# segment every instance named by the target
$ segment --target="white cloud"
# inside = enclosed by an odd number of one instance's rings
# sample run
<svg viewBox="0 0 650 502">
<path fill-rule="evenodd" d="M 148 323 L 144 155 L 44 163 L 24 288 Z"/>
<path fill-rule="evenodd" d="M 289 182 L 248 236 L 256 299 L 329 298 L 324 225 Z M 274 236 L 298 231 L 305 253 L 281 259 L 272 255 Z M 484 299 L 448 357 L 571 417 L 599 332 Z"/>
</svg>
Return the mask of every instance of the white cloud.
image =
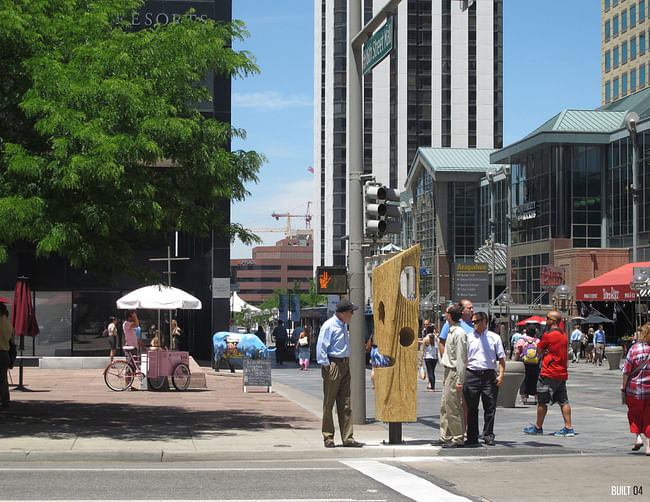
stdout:
<svg viewBox="0 0 650 502">
<path fill-rule="evenodd" d="M 307 107 L 312 106 L 313 102 L 312 98 L 301 96 L 293 96 L 289 97 L 281 95 L 281 93 L 273 91 L 264 91 L 266 92 L 244 93 L 232 93 L 232 106 L 237 107 L 258 108 L 268 110 L 278 110 L 297 107 Z"/>
</svg>

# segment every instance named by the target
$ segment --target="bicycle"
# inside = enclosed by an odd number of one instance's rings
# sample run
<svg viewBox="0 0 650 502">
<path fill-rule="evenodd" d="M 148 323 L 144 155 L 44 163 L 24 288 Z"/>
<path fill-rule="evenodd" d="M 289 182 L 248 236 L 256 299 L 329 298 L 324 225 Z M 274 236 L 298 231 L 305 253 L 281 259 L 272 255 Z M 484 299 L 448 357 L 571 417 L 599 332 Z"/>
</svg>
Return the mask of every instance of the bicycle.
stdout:
<svg viewBox="0 0 650 502">
<path fill-rule="evenodd" d="M 139 377 L 141 381 L 145 376 L 141 369 L 141 359 L 139 355 L 134 355 L 132 351 L 135 347 L 123 347 L 126 351 L 126 359 L 115 360 L 107 365 L 104 371 L 104 379 L 107 386 L 114 391 L 123 391 L 131 388 L 136 377 Z M 148 385 L 152 390 L 161 390 L 167 381 L 167 376 L 171 376 L 173 385 L 177 390 L 182 391 L 186 390 L 189 386 L 191 376 L 189 368 L 185 363 L 181 362 L 175 365 L 170 375 L 156 375 L 147 377 Z"/>
</svg>

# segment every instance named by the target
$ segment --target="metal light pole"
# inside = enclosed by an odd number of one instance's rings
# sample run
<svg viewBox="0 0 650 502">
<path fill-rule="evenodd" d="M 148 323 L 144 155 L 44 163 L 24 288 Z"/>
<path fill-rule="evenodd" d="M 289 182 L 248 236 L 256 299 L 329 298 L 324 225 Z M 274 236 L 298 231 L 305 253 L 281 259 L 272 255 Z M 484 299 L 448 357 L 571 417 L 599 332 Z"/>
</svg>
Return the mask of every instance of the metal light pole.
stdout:
<svg viewBox="0 0 650 502">
<path fill-rule="evenodd" d="M 642 316 L 640 306 L 640 299 L 642 290 L 647 287 L 648 277 L 642 270 L 640 273 L 635 273 L 633 279 L 630 284 L 630 289 L 635 292 L 635 296 L 636 318 L 637 325 L 635 329 L 635 333 L 639 329 L 642 323 Z"/>
<path fill-rule="evenodd" d="M 348 264 L 350 299 L 355 305 L 364 306 L 364 272 L 362 251 L 363 229 L 362 171 L 363 161 L 363 137 L 362 52 L 363 44 L 402 0 L 390 0 L 362 29 L 361 0 L 347 0 L 347 35 L 350 42 L 347 53 L 347 126 L 346 137 L 348 177 L 349 185 L 348 190 L 349 234 Z M 365 337 L 366 327 L 365 318 L 362 313 L 357 313 L 351 317 L 350 330 L 351 357 L 350 359 L 352 420 L 354 424 L 364 424 L 366 420 L 365 375 Z"/>
<path fill-rule="evenodd" d="M 630 112 L 626 114 L 624 121 L 626 128 L 629 132 L 632 143 L 632 184 L 631 188 L 633 201 L 632 214 L 632 262 L 636 263 L 638 260 L 637 250 L 638 246 L 638 202 L 639 196 L 637 150 L 636 126 L 639 120 L 638 114 L 634 112 Z"/>
<path fill-rule="evenodd" d="M 496 266 L 495 251 L 495 242 L 496 238 L 495 229 L 495 207 L 494 203 L 495 193 L 495 184 L 494 179 L 496 175 L 496 169 L 491 167 L 486 170 L 486 176 L 489 186 L 490 214 L 489 218 L 490 236 L 492 256 L 491 276 L 492 280 L 489 307 L 493 307 L 495 300 L 495 270 Z M 491 315 L 491 308 L 489 308 L 489 312 Z"/>
</svg>

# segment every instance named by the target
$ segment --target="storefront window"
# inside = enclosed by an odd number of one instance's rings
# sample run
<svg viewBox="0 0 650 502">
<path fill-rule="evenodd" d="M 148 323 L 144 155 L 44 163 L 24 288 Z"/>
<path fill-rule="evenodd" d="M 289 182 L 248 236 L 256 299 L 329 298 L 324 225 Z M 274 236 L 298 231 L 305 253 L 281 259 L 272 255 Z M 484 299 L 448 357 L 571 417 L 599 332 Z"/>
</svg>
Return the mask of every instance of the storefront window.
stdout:
<svg viewBox="0 0 650 502">
<path fill-rule="evenodd" d="M 72 295 L 70 291 L 36 291 L 35 308 L 35 314 L 40 330 L 40 334 L 36 336 L 35 341 L 36 346 L 35 351 L 37 356 L 71 356 L 72 310 Z"/>
</svg>

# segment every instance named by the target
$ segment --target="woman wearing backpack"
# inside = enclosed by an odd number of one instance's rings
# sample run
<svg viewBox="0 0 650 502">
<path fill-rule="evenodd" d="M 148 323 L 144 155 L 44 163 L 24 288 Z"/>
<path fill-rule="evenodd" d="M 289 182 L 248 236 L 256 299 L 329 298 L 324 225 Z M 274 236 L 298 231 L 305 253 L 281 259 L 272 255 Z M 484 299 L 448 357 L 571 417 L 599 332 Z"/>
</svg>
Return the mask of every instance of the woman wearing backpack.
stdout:
<svg viewBox="0 0 650 502">
<path fill-rule="evenodd" d="M 520 388 L 521 404 L 527 404 L 528 397 L 532 395 L 537 401 L 537 383 L 539 371 L 539 358 L 537 354 L 537 345 L 540 341 L 536 334 L 536 329 L 533 327 L 527 327 L 525 331 L 525 335 L 521 337 L 516 346 L 515 351 L 515 360 L 520 360 L 524 362 L 525 368 L 525 378 Z"/>
</svg>

